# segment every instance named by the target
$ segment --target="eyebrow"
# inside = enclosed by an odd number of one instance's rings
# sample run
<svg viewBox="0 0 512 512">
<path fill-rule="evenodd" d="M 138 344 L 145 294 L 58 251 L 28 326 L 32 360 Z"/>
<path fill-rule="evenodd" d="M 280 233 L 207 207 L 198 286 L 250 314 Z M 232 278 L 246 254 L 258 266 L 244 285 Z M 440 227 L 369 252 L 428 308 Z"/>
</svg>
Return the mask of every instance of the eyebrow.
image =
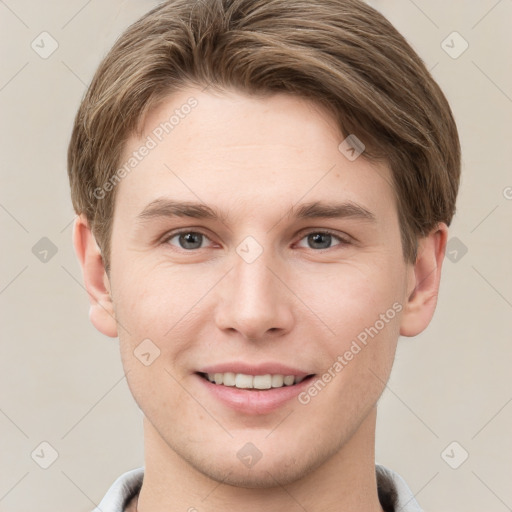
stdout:
<svg viewBox="0 0 512 512">
<path fill-rule="evenodd" d="M 164 217 L 186 217 L 208 219 L 214 220 L 223 219 L 222 215 L 206 205 L 198 202 L 186 202 L 178 201 L 162 198 L 158 198 L 148 204 L 137 216 L 137 220 L 142 221 L 155 218 Z"/>
<path fill-rule="evenodd" d="M 341 202 L 328 202 L 317 201 L 313 202 L 301 204 L 294 214 L 293 207 L 288 216 L 294 216 L 299 219 L 324 218 L 353 218 L 375 222 L 376 218 L 374 214 L 363 206 L 351 201 Z"/>
<path fill-rule="evenodd" d="M 373 222 L 377 221 L 375 215 L 363 206 L 351 201 L 341 202 L 335 202 L 313 201 L 315 202 L 303 203 L 298 206 L 294 205 L 287 214 L 288 218 L 305 219 L 328 218 L 353 218 Z M 197 202 L 185 202 L 162 198 L 158 198 L 148 204 L 137 216 L 137 220 L 142 222 L 146 220 L 163 217 L 183 217 L 226 221 L 226 216 L 215 210 L 203 203 Z"/>
</svg>

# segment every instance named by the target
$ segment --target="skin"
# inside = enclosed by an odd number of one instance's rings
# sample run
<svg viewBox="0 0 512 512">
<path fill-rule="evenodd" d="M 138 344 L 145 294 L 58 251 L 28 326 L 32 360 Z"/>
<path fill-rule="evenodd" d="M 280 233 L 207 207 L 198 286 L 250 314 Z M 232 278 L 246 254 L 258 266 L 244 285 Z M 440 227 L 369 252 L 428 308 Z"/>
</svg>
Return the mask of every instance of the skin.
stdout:
<svg viewBox="0 0 512 512">
<path fill-rule="evenodd" d="M 207 512 L 226 510 L 262 511 L 382 511 L 377 496 L 374 461 L 376 405 L 390 374 L 399 335 L 414 336 L 427 327 L 435 308 L 448 230 L 442 223 L 420 242 L 417 261 L 413 264 L 404 261 L 390 169 L 383 163 L 369 163 L 363 155 L 351 162 L 337 148 L 344 138 L 328 113 L 309 101 L 282 94 L 256 99 L 231 90 L 221 94 L 189 88 L 168 98 L 147 116 L 142 136 L 131 135 L 124 150 L 126 160 L 155 128 L 193 95 L 199 104 L 118 184 L 111 243 L 111 272 L 106 275 L 99 250 L 83 215 L 74 222 L 74 243 L 91 303 L 90 320 L 101 333 L 118 338 L 123 365 L 131 392 L 144 415 L 145 475 L 138 503 L 138 512 L 184 511 L 191 507 Z M 204 365 L 232 361 L 257 362 L 276 361 L 322 376 L 365 328 L 373 325 L 395 303 L 402 309 L 306 406 L 293 399 L 272 413 L 251 415 L 230 410 L 207 391 L 195 372 Z M 199 201 L 222 212 L 223 220 L 165 217 L 137 220 L 137 215 L 155 198 L 165 198 L 183 201 Z M 340 218 L 295 219 L 290 209 L 309 201 L 351 201 L 369 210 L 376 219 Z M 160 349 L 160 356 L 147 367 L 133 354 L 139 343 L 148 338 Z M 247 236 L 252 236 L 264 250 L 256 260 L 248 264 L 235 250 Z M 236 455 L 248 441 L 262 453 L 261 459 L 249 470 Z M 172 231 L 180 228 L 206 235 L 192 250 L 184 248 Z M 306 235 L 329 229 L 337 236 L 316 242 Z"/>
</svg>

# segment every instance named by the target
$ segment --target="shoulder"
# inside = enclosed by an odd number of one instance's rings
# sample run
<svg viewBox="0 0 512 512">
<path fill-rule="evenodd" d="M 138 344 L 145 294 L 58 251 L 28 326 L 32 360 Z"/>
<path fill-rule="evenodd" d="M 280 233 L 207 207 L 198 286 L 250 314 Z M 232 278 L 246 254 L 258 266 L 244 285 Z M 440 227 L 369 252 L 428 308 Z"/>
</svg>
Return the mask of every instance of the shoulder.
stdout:
<svg viewBox="0 0 512 512">
<path fill-rule="evenodd" d="M 91 512 L 126 512 L 126 507 L 134 496 L 138 495 L 141 488 L 144 474 L 144 467 L 134 469 L 123 474 L 115 480 L 96 509 Z"/>
<path fill-rule="evenodd" d="M 380 464 L 376 464 L 376 470 L 379 499 L 385 510 L 408 512 L 423 512 L 410 489 L 403 478 L 398 474 L 392 470 Z"/>
</svg>

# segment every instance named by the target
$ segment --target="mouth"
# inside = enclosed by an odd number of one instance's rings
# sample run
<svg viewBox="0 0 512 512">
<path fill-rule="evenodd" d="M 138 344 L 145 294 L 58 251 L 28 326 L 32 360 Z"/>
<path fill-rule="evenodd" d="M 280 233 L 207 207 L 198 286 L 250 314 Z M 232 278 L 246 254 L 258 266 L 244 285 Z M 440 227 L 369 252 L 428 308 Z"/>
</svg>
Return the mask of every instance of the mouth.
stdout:
<svg viewBox="0 0 512 512">
<path fill-rule="evenodd" d="M 213 400 L 212 404 L 220 404 L 222 408 L 226 407 L 240 414 L 249 415 L 264 415 L 272 413 L 289 404 L 310 385 L 316 374 L 311 374 L 297 366 L 285 365 L 278 361 L 252 362 L 239 361 L 227 361 L 197 369 L 195 375 L 200 391 L 205 400 Z"/>
<path fill-rule="evenodd" d="M 273 374 L 252 375 L 248 374 L 230 372 L 220 373 L 212 373 L 196 372 L 200 377 L 218 386 L 227 387 L 248 391 L 262 391 L 295 386 L 305 381 L 313 378 L 315 374 L 304 375 L 300 376 L 295 375 Z"/>
</svg>

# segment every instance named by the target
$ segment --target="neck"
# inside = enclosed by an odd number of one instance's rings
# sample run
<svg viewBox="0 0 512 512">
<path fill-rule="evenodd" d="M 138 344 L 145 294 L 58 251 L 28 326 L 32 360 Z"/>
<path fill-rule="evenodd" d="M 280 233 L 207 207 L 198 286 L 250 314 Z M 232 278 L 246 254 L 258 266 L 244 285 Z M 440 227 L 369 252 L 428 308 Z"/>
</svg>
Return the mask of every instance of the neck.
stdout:
<svg viewBox="0 0 512 512">
<path fill-rule="evenodd" d="M 280 510 L 318 512 L 340 512 L 357 510 L 361 512 L 383 512 L 378 499 L 374 456 L 376 411 L 375 407 L 345 445 L 335 454 L 300 479 L 285 486 L 280 485 L 277 480 L 274 487 L 256 488 L 237 487 L 217 481 L 198 471 L 168 446 L 148 420 L 144 417 L 145 457 L 145 470 L 143 483 L 138 499 L 137 512 L 180 512 L 185 511 L 216 512 L 241 509 L 245 512 L 260 512 L 263 508 L 273 511 Z"/>
</svg>

